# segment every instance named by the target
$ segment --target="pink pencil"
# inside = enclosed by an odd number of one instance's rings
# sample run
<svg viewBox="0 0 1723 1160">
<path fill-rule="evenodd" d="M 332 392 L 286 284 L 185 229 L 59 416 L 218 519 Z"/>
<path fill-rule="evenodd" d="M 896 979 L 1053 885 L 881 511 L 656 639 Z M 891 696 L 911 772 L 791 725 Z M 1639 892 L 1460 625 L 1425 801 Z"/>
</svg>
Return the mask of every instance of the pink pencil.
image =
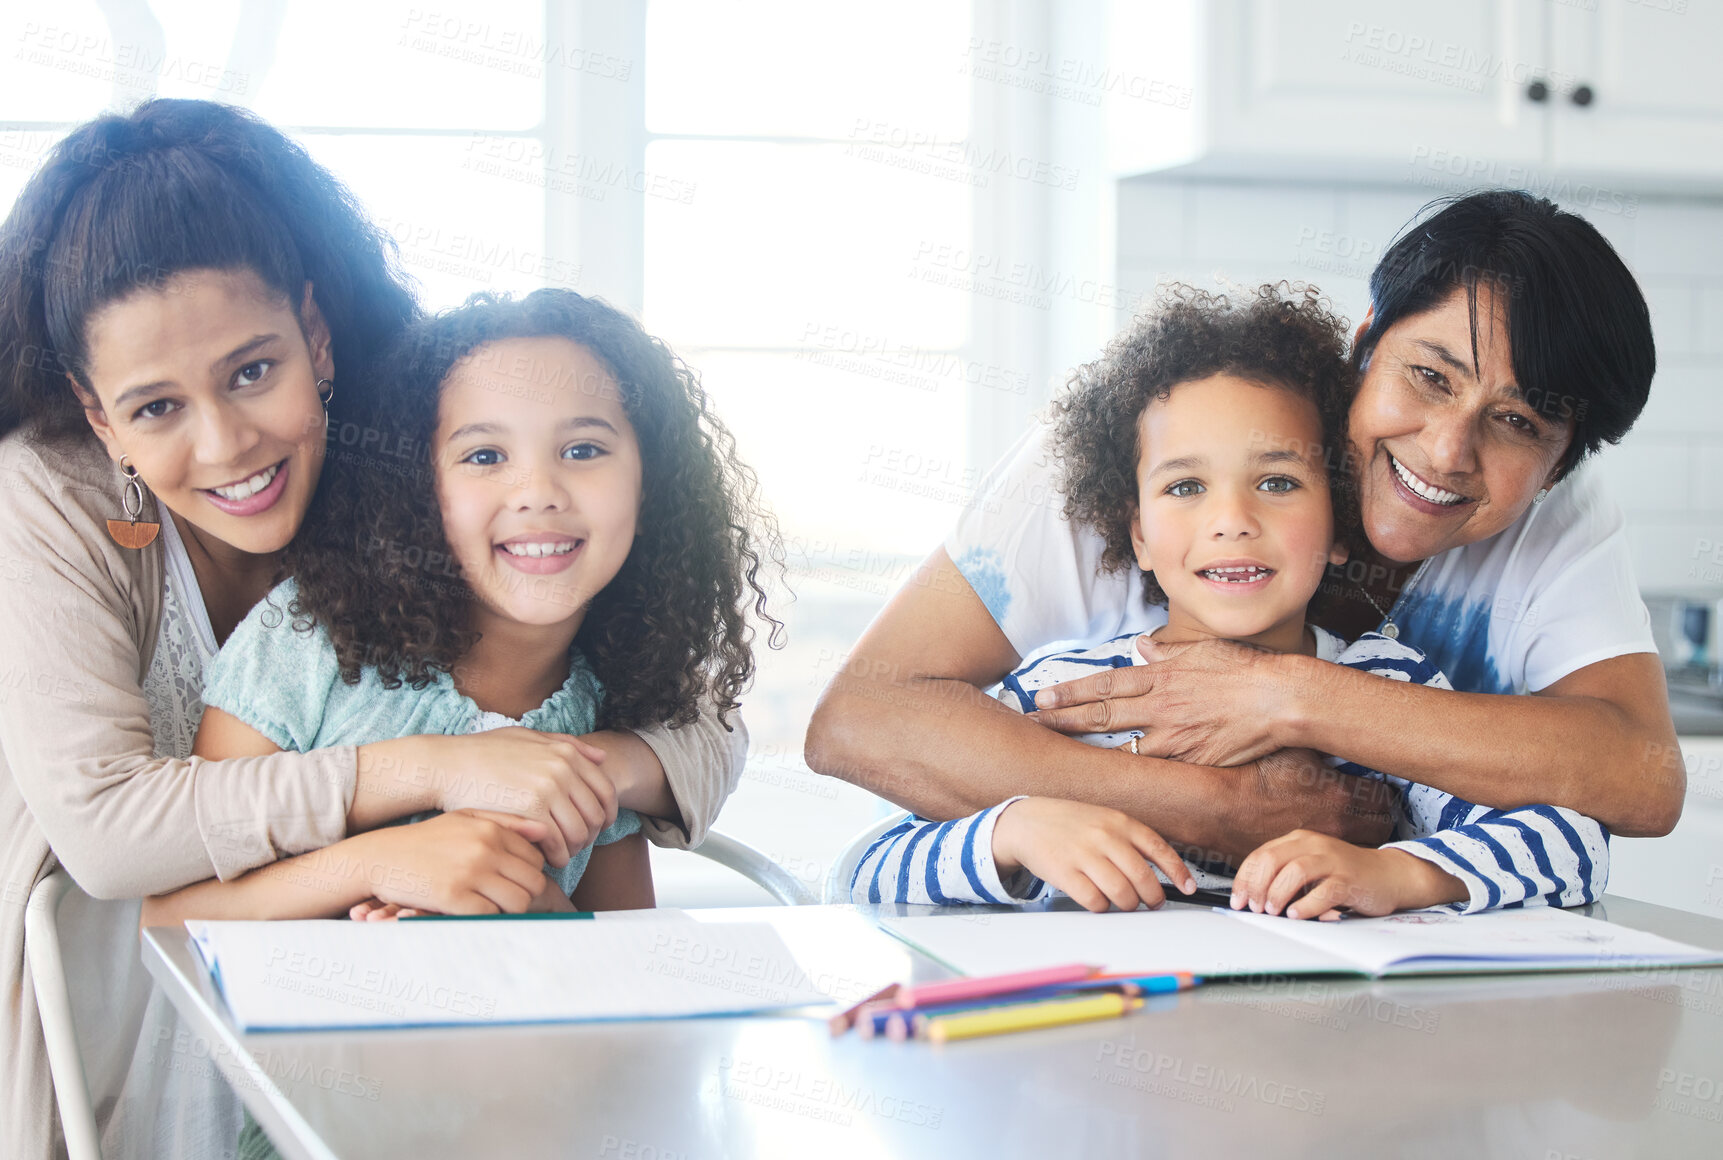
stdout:
<svg viewBox="0 0 1723 1160">
<path fill-rule="evenodd" d="M 1070 964 L 1000 975 L 962 978 L 899 988 L 893 1003 L 900 1008 L 909 1008 L 981 998 L 1033 988 L 1086 979 L 1098 973 L 1099 967 L 1086 964 Z"/>
</svg>

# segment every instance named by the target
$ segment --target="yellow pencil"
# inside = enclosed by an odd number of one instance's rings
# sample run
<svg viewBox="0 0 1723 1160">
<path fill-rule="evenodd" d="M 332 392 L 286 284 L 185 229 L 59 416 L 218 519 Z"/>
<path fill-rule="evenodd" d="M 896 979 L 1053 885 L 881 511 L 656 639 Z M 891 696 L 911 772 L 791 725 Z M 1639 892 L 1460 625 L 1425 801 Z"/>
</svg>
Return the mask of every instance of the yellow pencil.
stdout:
<svg viewBox="0 0 1723 1160">
<path fill-rule="evenodd" d="M 975 1013 L 931 1018 L 927 1021 L 926 1038 L 935 1042 L 940 1042 L 1117 1017 L 1142 1005 L 1142 999 L 1115 993 L 1107 993 L 1088 997 L 1069 999 L 1051 999 L 989 1009 Z"/>
</svg>

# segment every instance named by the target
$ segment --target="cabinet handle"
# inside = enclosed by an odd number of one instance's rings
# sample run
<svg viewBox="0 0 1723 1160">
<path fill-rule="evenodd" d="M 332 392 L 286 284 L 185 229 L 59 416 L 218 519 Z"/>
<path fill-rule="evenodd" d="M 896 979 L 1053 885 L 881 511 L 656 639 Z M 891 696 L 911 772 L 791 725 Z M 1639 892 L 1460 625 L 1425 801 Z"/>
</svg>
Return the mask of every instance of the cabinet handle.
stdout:
<svg viewBox="0 0 1723 1160">
<path fill-rule="evenodd" d="M 1594 90 L 1588 85 L 1582 83 L 1573 89 L 1570 95 L 1570 99 L 1574 105 L 1582 107 L 1588 106 L 1593 102 L 1595 95 Z"/>
<path fill-rule="evenodd" d="M 1536 103 L 1541 103 L 1547 100 L 1549 95 L 1549 88 L 1546 82 L 1540 79 L 1529 83 L 1526 92 L 1528 99 Z"/>
</svg>

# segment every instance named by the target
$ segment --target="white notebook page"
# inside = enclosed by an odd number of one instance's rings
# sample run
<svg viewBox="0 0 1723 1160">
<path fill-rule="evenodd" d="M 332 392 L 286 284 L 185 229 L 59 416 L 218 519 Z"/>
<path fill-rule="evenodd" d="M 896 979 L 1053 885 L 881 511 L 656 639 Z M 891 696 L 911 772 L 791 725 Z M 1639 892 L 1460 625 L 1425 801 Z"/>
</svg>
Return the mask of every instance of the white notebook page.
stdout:
<svg viewBox="0 0 1723 1160">
<path fill-rule="evenodd" d="M 239 1025 L 248 1030 L 556 1021 L 728 1014 L 823 1003 L 830 1000 L 770 926 L 763 923 L 711 923 L 644 919 L 618 922 L 580 920 L 351 922 L 343 920 L 263 922 L 187 922 L 187 928 L 216 975 L 224 999 Z"/>
</svg>

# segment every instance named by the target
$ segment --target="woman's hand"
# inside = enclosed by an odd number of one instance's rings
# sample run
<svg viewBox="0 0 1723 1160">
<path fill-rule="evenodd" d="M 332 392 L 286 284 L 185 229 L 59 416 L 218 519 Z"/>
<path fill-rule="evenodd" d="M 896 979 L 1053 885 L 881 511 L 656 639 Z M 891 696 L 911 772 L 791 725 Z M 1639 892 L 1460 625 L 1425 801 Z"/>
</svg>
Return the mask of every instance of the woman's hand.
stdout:
<svg viewBox="0 0 1723 1160">
<path fill-rule="evenodd" d="M 360 747 L 361 770 L 386 767 L 401 788 L 395 792 L 381 787 L 370 790 L 374 796 L 410 795 L 416 808 L 435 808 L 447 813 L 476 808 L 516 816 L 532 824 L 516 828 L 543 851 L 544 860 L 555 866 L 565 866 L 571 853 L 589 845 L 601 830 L 617 819 L 617 790 L 602 766 L 606 752 L 577 737 L 509 727 L 480 733 L 454 736 L 422 735 Z M 379 808 L 369 811 L 383 820 L 409 812 L 396 809 L 393 815 Z"/>
<path fill-rule="evenodd" d="M 367 858 L 374 868 L 370 876 L 378 903 L 416 911 L 450 914 L 524 913 L 544 894 L 548 882 L 540 850 L 515 830 L 520 818 L 486 811 L 455 811 L 409 825 L 383 828 L 365 835 Z"/>
<path fill-rule="evenodd" d="M 1008 805 L 995 820 L 992 842 L 995 863 L 1001 879 L 1023 868 L 1069 895 L 1088 910 L 1102 912 L 1114 905 L 1128 912 L 1143 904 L 1158 908 L 1164 901 L 1164 892 L 1150 865 L 1158 866 L 1185 894 L 1194 890 L 1194 882 L 1182 858 L 1155 831 L 1119 811 L 1089 804 L 1032 796 Z"/>
<path fill-rule="evenodd" d="M 1293 669 L 1287 657 L 1223 639 L 1164 645 L 1144 635 L 1136 643 L 1148 664 L 1109 670 L 1046 688 L 1037 693 L 1035 719 L 1061 733 L 1106 732 L 1141 728 L 1145 734 L 1138 744 L 1139 754 L 1213 766 L 1240 766 L 1284 747 L 1275 730 L 1293 700 Z"/>
<path fill-rule="evenodd" d="M 1362 848 L 1323 834 L 1299 829 L 1263 845 L 1244 859 L 1234 880 L 1231 908 L 1294 918 L 1338 919 L 1344 911 L 1372 917 L 1464 900 L 1469 896 L 1464 883 L 1434 864 L 1400 850 Z"/>
</svg>

